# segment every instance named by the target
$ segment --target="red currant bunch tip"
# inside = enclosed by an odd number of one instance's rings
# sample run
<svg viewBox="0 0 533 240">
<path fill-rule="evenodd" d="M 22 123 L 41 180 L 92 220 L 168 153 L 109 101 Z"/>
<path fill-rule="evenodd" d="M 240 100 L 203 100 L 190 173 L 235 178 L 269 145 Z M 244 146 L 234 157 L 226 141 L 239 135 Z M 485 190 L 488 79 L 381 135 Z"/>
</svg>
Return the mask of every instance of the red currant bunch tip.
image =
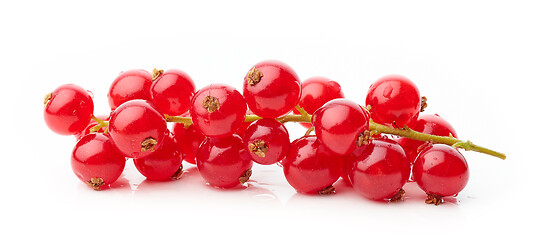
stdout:
<svg viewBox="0 0 533 240">
<path fill-rule="evenodd" d="M 108 94 L 108 102 L 112 111 L 109 115 L 94 117 L 93 94 L 76 85 L 66 83 L 45 96 L 44 120 L 51 130 L 62 135 L 75 135 L 78 140 L 72 154 L 72 169 L 78 178 L 96 190 L 102 189 L 115 181 L 123 171 L 126 158 L 131 158 L 139 172 L 149 180 L 162 181 L 180 178 L 183 171 L 182 160 L 195 164 L 207 184 L 220 188 L 232 188 L 244 183 L 251 177 L 254 162 L 261 165 L 277 164 L 281 166 L 288 182 L 297 192 L 309 194 L 329 194 L 334 192 L 334 184 L 341 176 L 360 194 L 368 199 L 395 201 L 402 199 L 405 193 L 403 187 L 412 171 L 413 180 L 428 196 L 427 203 L 440 204 L 443 197 L 457 195 L 467 183 L 469 174 L 466 160 L 457 148 L 475 151 L 505 159 L 504 154 L 458 139 L 457 134 L 451 125 L 438 115 L 421 114 L 427 106 L 427 98 L 421 96 L 418 88 L 410 79 L 399 75 L 389 75 L 375 81 L 369 88 L 364 107 L 345 98 L 339 83 L 324 77 L 313 77 L 302 82 L 294 70 L 286 64 L 278 61 L 263 61 L 251 67 L 244 76 L 242 93 L 227 84 L 211 84 L 197 90 L 191 77 L 181 70 L 174 69 L 166 71 L 155 69 L 151 73 L 138 69 L 121 72 L 112 82 Z M 285 122 L 298 122 L 308 129 L 305 135 L 291 142 Z M 170 131 L 167 126 L 169 122 L 174 124 Z M 388 135 L 400 136 L 393 140 Z"/>
</svg>

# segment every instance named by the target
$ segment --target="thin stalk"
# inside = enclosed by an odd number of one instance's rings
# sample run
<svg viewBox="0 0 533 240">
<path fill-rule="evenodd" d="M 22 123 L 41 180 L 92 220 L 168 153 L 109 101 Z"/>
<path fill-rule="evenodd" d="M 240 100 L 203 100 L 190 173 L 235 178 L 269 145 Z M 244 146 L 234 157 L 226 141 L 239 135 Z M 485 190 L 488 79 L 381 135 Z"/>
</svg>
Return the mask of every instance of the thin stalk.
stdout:
<svg viewBox="0 0 533 240">
<path fill-rule="evenodd" d="M 91 117 L 94 121 L 98 123 L 98 124 L 90 129 L 90 131 L 91 133 L 98 132 L 101 128 L 106 127 L 109 125 L 109 121 L 106 121 L 98 118 L 93 115 Z M 107 127 L 105 130 L 105 133 L 107 133 L 108 129 Z"/>
<path fill-rule="evenodd" d="M 408 138 L 420 141 L 430 141 L 434 143 L 440 143 L 449 145 L 455 148 L 462 148 L 467 151 L 474 151 L 490 155 L 502 159 L 506 159 L 506 155 L 502 153 L 480 146 L 475 144 L 470 141 L 464 141 L 453 137 L 439 136 L 427 134 L 415 131 L 407 127 L 401 128 L 395 128 L 380 124 L 376 123 L 371 120 L 369 123 L 369 130 L 378 132 L 379 133 L 391 134 L 394 135 Z"/>
<path fill-rule="evenodd" d="M 165 115 L 166 121 L 169 122 L 181 123 L 185 124 L 186 127 L 190 125 L 192 125 L 192 119 L 189 117 L 173 116 Z"/>
<path fill-rule="evenodd" d="M 465 141 L 449 136 L 438 136 L 415 131 L 407 127 L 401 128 L 395 128 L 376 123 L 371 120 L 369 122 L 369 130 L 374 134 L 380 133 L 396 135 L 397 136 L 404 137 L 420 141 L 430 141 L 434 143 L 440 143 L 449 145 L 455 148 L 461 148 L 467 151 L 474 151 L 490 155 L 502 159 L 506 159 L 506 155 L 502 153 L 477 145 L 469 141 Z M 311 123 L 312 116 L 305 112 L 303 109 L 299 108 L 301 115 L 290 114 L 275 119 L 281 123 L 292 122 L 302 122 Z M 192 121 L 190 117 L 169 116 L 165 115 L 168 122 L 177 122 L 186 124 L 187 126 L 192 124 Z M 254 115 L 246 115 L 244 122 L 252 122 L 261 119 L 261 117 Z"/>
</svg>

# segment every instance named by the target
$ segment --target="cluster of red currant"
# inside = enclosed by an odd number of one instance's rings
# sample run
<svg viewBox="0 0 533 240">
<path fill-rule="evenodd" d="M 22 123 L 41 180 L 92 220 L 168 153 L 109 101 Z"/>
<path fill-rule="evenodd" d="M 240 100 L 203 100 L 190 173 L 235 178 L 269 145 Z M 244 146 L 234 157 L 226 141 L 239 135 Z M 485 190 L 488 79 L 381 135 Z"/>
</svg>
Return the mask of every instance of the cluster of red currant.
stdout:
<svg viewBox="0 0 533 240">
<path fill-rule="evenodd" d="M 363 107 L 345 98 L 338 83 L 322 77 L 315 77 L 301 82 L 293 69 L 283 63 L 275 61 L 264 61 L 253 66 L 244 77 L 243 94 L 227 84 L 212 84 L 197 91 L 191 78 L 184 72 L 177 70 L 161 71 L 129 70 L 120 74 L 111 85 L 108 95 L 111 115 L 97 117 L 93 115 L 94 106 L 91 95 L 81 87 L 72 84 L 62 85 L 45 97 L 44 118 L 50 129 L 59 134 L 76 136 L 78 140 L 72 154 L 71 165 L 78 178 L 96 190 L 109 186 L 122 174 L 127 158 L 132 158 L 138 171 L 150 180 L 167 180 L 181 176 L 183 160 L 196 165 L 201 175 L 209 185 L 221 188 L 231 188 L 247 181 L 251 175 L 253 162 L 260 164 L 280 164 L 288 182 L 297 192 L 315 194 L 328 194 L 334 191 L 333 185 L 341 176 L 366 198 L 377 200 L 399 200 L 405 192 L 402 188 L 407 181 L 415 181 L 428 195 L 427 203 L 439 204 L 444 196 L 457 195 L 466 185 L 469 175 L 467 162 L 457 148 L 476 151 L 503 158 L 505 155 L 456 138 L 457 134 L 450 124 L 437 115 L 418 115 L 427 106 L 426 98 L 421 96 L 417 87 L 407 78 L 395 75 L 383 77 L 371 85 Z M 309 130 L 305 135 L 291 143 L 284 122 L 298 122 Z M 173 122 L 172 130 L 168 130 L 167 122 Z"/>
</svg>

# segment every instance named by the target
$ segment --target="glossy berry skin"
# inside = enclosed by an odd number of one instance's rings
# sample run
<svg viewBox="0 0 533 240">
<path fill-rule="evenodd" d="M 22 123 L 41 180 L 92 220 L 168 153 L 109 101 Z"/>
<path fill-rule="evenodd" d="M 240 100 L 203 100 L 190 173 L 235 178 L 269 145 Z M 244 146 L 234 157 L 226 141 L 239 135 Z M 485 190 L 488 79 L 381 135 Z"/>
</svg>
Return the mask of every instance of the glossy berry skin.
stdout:
<svg viewBox="0 0 533 240">
<path fill-rule="evenodd" d="M 152 154 L 148 156 L 141 158 L 134 159 L 135 166 L 141 174 L 145 176 L 148 180 L 162 181 L 169 180 L 179 171 L 182 164 L 182 155 L 179 151 L 178 143 L 173 133 L 168 132 L 165 136 L 163 143 L 159 149 Z"/>
<path fill-rule="evenodd" d="M 285 158 L 290 147 L 290 143 L 289 134 L 285 126 L 275 119 L 263 118 L 265 119 L 259 119 L 249 126 L 243 137 L 244 144 L 254 162 L 265 165 L 275 164 Z"/>
<path fill-rule="evenodd" d="M 192 105 L 190 111 L 193 124 L 207 137 L 216 137 L 218 138 L 230 136 L 240 127 L 244 120 L 247 108 L 246 103 L 242 95 L 234 88 L 228 85 L 222 84 L 213 84 L 199 90 L 192 100 Z"/>
<path fill-rule="evenodd" d="M 450 133 L 453 137 L 457 138 L 457 134 L 453 127 L 448 122 L 438 115 L 436 114 L 432 115 L 426 114 L 424 115 L 420 115 L 416 121 L 411 122 L 408 126 L 413 130 L 424 133 L 433 135 L 442 136 L 450 136 Z M 414 162 L 418 154 L 422 149 L 420 149 L 424 143 L 424 142 L 411 139 L 407 138 L 399 138 L 397 141 L 404 149 L 408 155 L 412 164 Z"/>
<path fill-rule="evenodd" d="M 172 131 L 178 141 L 179 148 L 182 153 L 184 160 L 192 164 L 196 164 L 196 157 L 197 151 L 200 145 L 206 137 L 197 129 L 195 125 L 191 125 L 186 127 L 184 123 L 175 123 Z"/>
<path fill-rule="evenodd" d="M 352 152 L 357 146 L 357 140 L 360 134 L 367 130 L 368 130 L 368 116 L 362 108 L 358 104 L 346 99 L 335 99 L 330 101 L 320 108 L 316 110 L 312 117 L 312 122 L 315 127 L 315 131 L 318 138 L 328 150 L 340 155 L 346 155 Z"/>
<path fill-rule="evenodd" d="M 461 153 L 450 146 L 442 144 L 434 144 L 426 148 L 419 154 L 413 166 L 413 178 L 420 188 L 429 194 L 434 194 L 441 197 L 448 196 L 453 196 L 459 193 L 467 184 L 469 177 L 469 172 L 467 162 Z"/>
<path fill-rule="evenodd" d="M 393 140 L 387 139 L 374 139 L 370 144 L 359 147 L 350 155 L 353 164 L 351 169 L 348 170 L 348 175 L 354 189 L 366 198 L 374 200 L 387 200 L 392 198 L 404 185 L 407 181 L 410 175 L 410 165 L 407 156 L 401 146 Z"/>
<path fill-rule="evenodd" d="M 206 138 L 201 144 L 198 150 L 197 159 L 197 166 L 201 175 L 208 184 L 215 187 L 224 188 L 229 188 L 234 187 L 248 180 L 248 178 L 242 179 L 246 172 L 252 168 L 253 163 L 244 146 L 241 138 L 238 135 L 234 134 L 224 138 Z"/>
<path fill-rule="evenodd" d="M 331 153 L 324 146 L 315 136 L 306 136 L 292 142 L 289 152 L 286 159 L 282 161 L 284 174 L 288 182 L 297 192 L 311 194 L 316 194 L 330 186 L 338 180 L 341 174 L 342 168 L 342 157 Z"/>
<path fill-rule="evenodd" d="M 119 73 L 121 74 L 113 81 L 110 87 L 108 94 L 108 100 L 110 108 L 113 110 L 125 102 L 136 99 L 142 99 L 146 100 L 151 101 L 151 95 L 150 90 L 152 83 L 152 75 L 148 71 L 140 69 L 134 69 Z"/>
<path fill-rule="evenodd" d="M 174 69 L 172 70 L 167 70 L 154 81 L 151 86 L 151 93 L 152 101 L 162 113 L 169 115 L 176 116 L 180 115 L 188 111 L 190 106 L 190 103 L 195 93 L 195 86 L 193 80 L 185 72 Z"/>
<path fill-rule="evenodd" d="M 317 109 L 321 107 L 326 103 L 331 100 L 344 97 L 340 84 L 327 78 L 323 77 L 312 77 L 302 82 L 302 92 L 299 104 L 298 105 L 302 108 L 309 114 L 313 114 Z M 305 123 L 300 123 L 303 127 L 310 128 L 313 124 Z M 293 114 L 300 114 L 297 109 L 293 109 Z"/>
<path fill-rule="evenodd" d="M 154 106 L 145 100 L 131 100 L 119 106 L 111 115 L 109 122 L 109 133 L 113 141 L 122 154 L 130 158 L 140 158 L 148 156 L 158 149 L 164 140 L 165 133 L 167 129 L 166 121 L 162 114 L 157 111 Z"/>
<path fill-rule="evenodd" d="M 253 122 L 249 121 L 245 121 L 241 123 L 240 127 L 236 130 L 235 134 L 239 135 L 241 138 L 243 137 L 245 133 L 248 128 Z M 246 112 L 246 115 L 253 115 L 255 114 L 248 109 Z"/>
<path fill-rule="evenodd" d="M 412 81 L 405 77 L 398 75 L 389 75 L 378 80 L 371 85 L 366 96 L 366 106 L 370 106 L 371 117 L 375 122 L 391 126 L 394 126 L 394 122 L 400 128 L 412 121 L 417 119 L 421 106 L 421 97 L 418 89 Z"/>
<path fill-rule="evenodd" d="M 80 139 L 75 146 L 71 158 L 71 165 L 75 174 L 81 181 L 86 183 L 90 186 L 97 190 L 114 182 L 119 178 L 122 173 L 125 166 L 126 159 L 115 147 L 109 137 L 99 133 L 93 133 L 85 136 Z"/>
<path fill-rule="evenodd" d="M 284 63 L 270 60 L 261 62 L 252 67 L 245 77 L 243 87 L 243 94 L 251 111 L 264 118 L 275 118 L 289 113 L 299 102 L 301 91 L 301 83 L 294 70 Z"/>
<path fill-rule="evenodd" d="M 91 120 L 94 108 L 93 100 L 87 91 L 79 86 L 72 84 L 66 84 L 59 87 L 45 97 L 44 119 L 48 127 L 55 133 L 63 135 L 73 135 L 84 130 Z"/>
</svg>

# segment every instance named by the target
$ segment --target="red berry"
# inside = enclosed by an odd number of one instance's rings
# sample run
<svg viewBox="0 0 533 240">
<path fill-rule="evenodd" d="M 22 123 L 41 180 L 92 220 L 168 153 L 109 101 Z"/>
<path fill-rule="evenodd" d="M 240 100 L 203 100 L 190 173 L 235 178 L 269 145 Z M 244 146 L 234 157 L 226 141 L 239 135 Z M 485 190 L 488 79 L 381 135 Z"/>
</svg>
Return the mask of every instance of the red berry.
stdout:
<svg viewBox="0 0 533 240">
<path fill-rule="evenodd" d="M 172 132 L 175 134 L 175 138 L 179 140 L 178 144 L 182 153 L 184 160 L 192 164 L 196 164 L 196 159 L 197 151 L 201 143 L 206 137 L 197 129 L 195 125 L 190 125 L 186 127 L 184 123 L 175 123 Z"/>
<path fill-rule="evenodd" d="M 357 148 L 353 153 L 349 155 L 350 160 L 353 164 L 351 168 L 347 169 L 349 177 L 354 189 L 362 195 L 367 198 L 375 200 L 386 200 L 390 199 L 397 194 L 407 181 L 410 174 L 410 164 L 404 151 L 400 145 L 393 140 L 385 139 L 375 139 L 370 143 Z"/>
<path fill-rule="evenodd" d="M 119 178 L 125 166 L 126 159 L 115 147 L 109 138 L 109 137 L 99 133 L 85 135 L 78 141 L 72 153 L 71 162 L 72 168 L 77 177 L 82 181 L 97 190 L 114 182 Z"/>
<path fill-rule="evenodd" d="M 289 152 L 286 159 L 282 161 L 284 174 L 289 184 L 298 192 L 314 194 L 318 193 L 323 194 L 328 194 L 333 190 L 332 186 L 340 177 L 342 169 L 342 157 L 331 153 L 324 146 L 315 136 L 306 136 L 292 142 Z"/>
<path fill-rule="evenodd" d="M 299 103 L 301 91 L 301 84 L 299 79 L 294 70 L 284 63 L 277 61 L 265 61 L 257 64 L 249 71 L 245 77 L 243 87 L 243 94 L 251 111 L 260 116 L 266 118 L 275 118 L 286 114 Z"/>
<path fill-rule="evenodd" d="M 351 153 L 357 146 L 358 137 L 366 130 L 368 130 L 368 116 L 365 112 L 365 110 L 357 104 L 345 99 L 336 99 L 330 101 L 320 108 L 316 110 L 312 117 L 312 122 L 315 127 L 315 131 L 318 138 L 324 145 L 328 149 L 333 152 L 340 155 L 345 155 Z"/>
<path fill-rule="evenodd" d="M 162 143 L 167 130 L 166 121 L 162 114 L 157 111 L 150 103 L 144 100 L 131 100 L 119 106 L 112 114 L 109 121 L 109 133 L 113 141 L 117 147 L 126 157 L 137 158 L 146 157 L 158 149 Z"/>
<path fill-rule="evenodd" d="M 222 138 L 206 138 L 199 147 L 197 157 L 197 166 L 201 175 L 208 184 L 215 187 L 226 188 L 231 188 L 247 181 L 251 174 L 251 170 L 253 163 L 245 149 L 242 140 L 238 135 L 235 134 L 228 137 Z"/>
<path fill-rule="evenodd" d="M 92 98 L 86 90 L 76 85 L 71 84 L 67 84 L 59 87 L 45 97 L 44 119 L 48 127 L 57 134 L 66 135 L 72 135 L 81 132 L 89 123 L 93 114 L 94 106 Z"/>
<path fill-rule="evenodd" d="M 418 156 L 413 166 L 413 177 L 422 190 L 429 194 L 433 194 L 441 197 L 446 196 L 453 196 L 459 193 L 467 184 L 469 177 L 468 165 L 465 159 L 461 153 L 452 147 L 444 144 L 433 144 L 422 151 Z"/>
<path fill-rule="evenodd" d="M 195 86 L 193 81 L 185 72 L 178 70 L 168 70 L 162 74 L 152 83 L 151 90 L 152 102 L 158 107 L 162 113 L 175 116 L 180 115 L 188 111 L 190 106 L 190 103 L 195 93 Z"/>
<path fill-rule="evenodd" d="M 182 154 L 178 150 L 178 144 L 173 134 L 173 133 L 168 132 L 165 136 L 163 143 L 159 149 L 152 154 L 148 156 L 140 158 L 134 159 L 134 163 L 139 172 L 143 175 L 150 180 L 162 181 L 171 179 L 171 178 L 181 174 L 182 158 Z"/>
<path fill-rule="evenodd" d="M 304 109 L 307 113 L 312 114 L 319 108 L 329 101 L 335 99 L 344 97 L 340 84 L 327 78 L 323 77 L 312 77 L 302 82 L 302 94 L 299 105 Z"/>
<path fill-rule="evenodd" d="M 344 98 L 344 95 L 341 89 L 341 86 L 336 82 L 324 77 L 312 77 L 302 82 L 302 92 L 299 104 L 298 105 L 302 108 L 309 114 L 313 114 L 317 109 L 321 107 L 326 103 L 331 100 L 339 98 Z M 308 128 L 312 126 L 311 124 L 307 123 L 301 123 L 301 125 Z M 300 114 L 297 109 L 293 109 L 293 113 Z"/>
<path fill-rule="evenodd" d="M 130 70 L 120 73 L 118 77 L 114 80 L 110 87 L 108 94 L 108 101 L 111 109 L 114 110 L 123 103 L 129 101 L 129 100 L 140 99 L 151 101 L 151 95 L 150 90 L 152 83 L 152 75 L 148 71 L 140 69 L 133 69 L 135 70 Z"/>
<path fill-rule="evenodd" d="M 259 119 L 249 126 L 243 137 L 244 144 L 248 147 L 248 152 L 253 160 L 257 163 L 265 165 L 273 164 L 285 158 L 290 147 L 289 133 L 283 124 L 274 119 L 269 119 Z"/>
<path fill-rule="evenodd" d="M 396 75 L 389 75 L 378 80 L 371 85 L 366 96 L 366 105 L 371 107 L 370 108 L 371 117 L 375 122 L 391 126 L 395 123 L 397 127 L 402 127 L 411 121 L 416 119 L 421 109 L 421 97 L 418 89 L 412 81 L 402 76 Z"/>
<path fill-rule="evenodd" d="M 190 110 L 190 114 L 194 125 L 205 135 L 209 137 L 218 137 L 216 138 L 231 136 L 241 125 L 245 118 L 247 108 L 246 107 L 246 103 L 242 95 L 233 87 L 223 84 L 213 84 L 199 90 L 195 95 L 192 101 L 192 105 Z"/>
<path fill-rule="evenodd" d="M 429 134 L 440 136 L 450 136 L 450 133 L 453 137 L 457 138 L 456 132 L 452 126 L 445 120 L 441 117 L 436 114 L 434 115 L 420 115 L 416 121 L 411 122 L 408 126 L 413 130 L 424 133 Z M 411 162 L 414 162 L 418 154 L 422 149 L 420 149 L 424 143 L 424 142 L 411 139 L 407 138 L 399 138 L 396 142 L 400 143 L 408 155 Z"/>
</svg>

